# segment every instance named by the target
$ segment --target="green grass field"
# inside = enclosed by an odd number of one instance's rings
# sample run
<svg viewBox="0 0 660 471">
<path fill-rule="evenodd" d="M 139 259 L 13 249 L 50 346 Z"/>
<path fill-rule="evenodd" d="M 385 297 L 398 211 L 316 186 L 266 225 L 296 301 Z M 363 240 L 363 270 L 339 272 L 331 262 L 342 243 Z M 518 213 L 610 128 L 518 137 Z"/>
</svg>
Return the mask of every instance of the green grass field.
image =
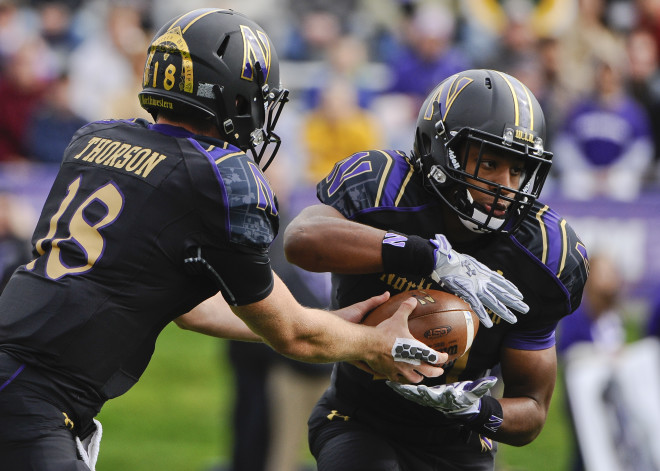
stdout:
<svg viewBox="0 0 660 471">
<path fill-rule="evenodd" d="M 233 383 L 225 354 L 226 345 L 223 341 L 184 331 L 171 324 L 160 336 L 154 357 L 140 382 L 125 395 L 109 402 L 99 416 L 104 428 L 97 471 L 207 471 L 215 465 L 227 462 L 232 441 L 231 412 L 233 397 Z M 562 387 L 558 384 L 547 424 L 539 438 L 529 446 L 520 448 L 501 446 L 498 461 L 498 471 L 524 471 L 528 470 L 563 471 L 569 468 L 570 436 L 564 416 Z"/>
</svg>

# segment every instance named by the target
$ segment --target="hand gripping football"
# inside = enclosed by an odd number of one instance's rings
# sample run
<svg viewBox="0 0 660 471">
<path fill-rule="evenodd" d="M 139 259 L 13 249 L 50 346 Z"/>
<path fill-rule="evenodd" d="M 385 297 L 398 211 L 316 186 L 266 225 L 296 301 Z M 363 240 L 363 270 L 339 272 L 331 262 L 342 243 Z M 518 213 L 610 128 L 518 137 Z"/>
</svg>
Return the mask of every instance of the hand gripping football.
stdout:
<svg viewBox="0 0 660 471">
<path fill-rule="evenodd" d="M 387 301 L 363 317 L 362 324 L 374 326 L 393 315 L 403 301 L 411 297 L 417 298 L 417 305 L 409 317 L 409 329 L 413 336 L 438 352 L 446 352 L 449 356 L 447 363 L 454 361 L 466 353 L 470 348 L 479 328 L 479 320 L 468 304 L 458 297 L 450 293 L 437 290 L 414 290 L 403 292 L 393 296 Z"/>
</svg>

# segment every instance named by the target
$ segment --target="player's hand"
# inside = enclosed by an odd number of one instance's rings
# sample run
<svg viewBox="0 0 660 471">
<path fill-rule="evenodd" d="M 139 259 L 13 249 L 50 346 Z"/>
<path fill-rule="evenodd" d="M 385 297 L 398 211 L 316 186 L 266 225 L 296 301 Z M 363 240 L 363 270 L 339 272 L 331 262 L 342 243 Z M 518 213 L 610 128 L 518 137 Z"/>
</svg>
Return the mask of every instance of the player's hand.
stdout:
<svg viewBox="0 0 660 471">
<path fill-rule="evenodd" d="M 413 337 L 408 328 L 408 317 L 417 305 L 417 300 L 411 297 L 403 302 L 393 315 L 375 327 L 385 339 L 390 339 L 387 344 L 387 350 L 375 358 L 366 362 L 368 367 L 380 377 L 402 383 L 419 383 L 426 377 L 436 377 L 441 375 L 445 372 L 441 366 L 447 361 L 448 357 L 446 353 L 437 352 Z"/>
<path fill-rule="evenodd" d="M 492 327 L 492 322 L 485 308 L 489 308 L 494 313 L 509 323 L 515 323 L 518 318 L 506 307 L 508 306 L 523 314 L 528 312 L 529 308 L 522 300 L 522 294 L 515 285 L 507 280 L 500 274 L 491 270 L 483 264 L 470 256 L 456 252 L 443 234 L 437 234 L 435 239 L 430 241 L 436 246 L 435 255 L 435 268 L 431 275 L 432 279 L 464 300 L 470 305 L 482 324 L 488 328 Z"/>
<path fill-rule="evenodd" d="M 425 385 L 405 385 L 389 381 L 386 384 L 399 394 L 407 399 L 423 406 L 431 407 L 450 416 L 471 417 L 480 411 L 481 399 L 497 382 L 497 377 L 490 376 L 474 381 L 465 381 L 429 387 Z"/>
<path fill-rule="evenodd" d="M 332 311 L 334 314 L 351 323 L 359 323 L 364 318 L 366 314 L 387 301 L 390 297 L 390 293 L 386 291 L 380 295 L 369 298 L 338 310 Z"/>
</svg>

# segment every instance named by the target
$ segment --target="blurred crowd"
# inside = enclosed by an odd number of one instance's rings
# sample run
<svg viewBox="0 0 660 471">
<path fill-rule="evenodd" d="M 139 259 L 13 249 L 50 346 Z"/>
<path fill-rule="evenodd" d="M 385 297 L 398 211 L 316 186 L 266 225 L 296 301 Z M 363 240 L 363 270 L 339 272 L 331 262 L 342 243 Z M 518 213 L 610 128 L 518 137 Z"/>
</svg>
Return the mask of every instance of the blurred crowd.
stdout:
<svg viewBox="0 0 660 471">
<path fill-rule="evenodd" d="M 417 111 L 422 100 L 436 83 L 465 68 L 492 68 L 510 73 L 526 83 L 543 104 L 550 129 L 545 146 L 556 153 L 551 190 L 580 201 L 599 196 L 629 202 L 645 191 L 656 189 L 659 185 L 660 121 L 660 0 L 501 0 L 433 0 L 263 0 L 189 1 L 184 5 L 168 0 L 0 0 L 0 162 L 58 163 L 72 133 L 84 123 L 95 119 L 149 117 L 139 106 L 136 95 L 141 86 L 146 47 L 157 25 L 191 7 L 225 7 L 243 11 L 262 25 L 272 38 L 282 63 L 284 85 L 292 90 L 292 110 L 285 114 L 287 125 L 284 148 L 293 178 L 313 182 L 326 173 L 334 161 L 357 150 L 376 147 L 410 150 Z"/>
<path fill-rule="evenodd" d="M 2 284 L 15 265 L 25 262 L 31 221 L 30 196 L 35 200 L 34 211 L 39 211 L 40 192 L 48 188 L 63 151 L 75 131 L 87 122 L 107 118 L 151 118 L 137 103 L 147 46 L 158 26 L 186 10 L 205 7 L 231 8 L 246 13 L 269 33 L 279 56 L 283 85 L 292 91 L 278 128 L 284 142 L 276 163 L 282 206 L 288 206 L 287 198 L 313 198 L 315 183 L 326 175 L 336 161 L 357 151 L 375 148 L 411 150 L 419 106 L 436 83 L 466 68 L 493 68 L 516 76 L 531 89 L 544 108 L 548 131 L 545 147 L 554 153 L 553 171 L 543 194 L 582 202 L 600 198 L 629 204 L 644 194 L 660 194 L 660 0 L 224 0 L 187 0 L 0 0 L 0 275 Z"/>
</svg>

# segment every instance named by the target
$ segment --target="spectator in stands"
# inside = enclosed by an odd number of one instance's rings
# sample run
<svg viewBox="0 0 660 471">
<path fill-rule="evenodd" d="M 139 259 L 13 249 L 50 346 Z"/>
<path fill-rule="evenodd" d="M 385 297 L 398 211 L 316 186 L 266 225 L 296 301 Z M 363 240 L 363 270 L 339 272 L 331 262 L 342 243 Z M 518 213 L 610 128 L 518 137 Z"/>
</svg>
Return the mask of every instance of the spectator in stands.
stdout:
<svg viewBox="0 0 660 471">
<path fill-rule="evenodd" d="M 23 160 L 27 157 L 27 152 L 24 146 L 27 126 L 32 115 L 43 103 L 44 94 L 47 92 L 52 70 L 45 66 L 48 56 L 47 50 L 43 42 L 37 38 L 23 44 L 8 60 L 3 74 L 0 78 L 0 130 L 0 162 Z"/>
<path fill-rule="evenodd" d="M 57 72 L 62 73 L 66 70 L 67 66 L 68 57 L 72 52 L 81 42 L 82 38 L 76 31 L 74 27 L 74 9 L 79 7 L 83 0 L 33 0 L 40 25 L 40 34 L 52 52 L 56 61 Z"/>
<path fill-rule="evenodd" d="M 6 284 L 16 268 L 30 260 L 29 244 L 27 240 L 20 236 L 15 227 L 13 218 L 15 209 L 14 200 L 14 196 L 4 190 L 0 190 L 0 293 L 3 291 Z"/>
<path fill-rule="evenodd" d="M 647 181 L 649 185 L 654 184 L 660 186 L 660 60 L 658 56 L 658 47 L 652 34 L 649 30 L 639 28 L 631 31 L 628 36 L 626 42 L 630 68 L 627 84 L 632 95 L 646 110 L 649 116 L 654 146 L 654 171 L 648 173 Z"/>
<path fill-rule="evenodd" d="M 419 3 L 413 14 L 412 21 L 403 23 L 405 27 L 403 41 L 399 52 L 394 54 L 389 63 L 392 76 L 392 83 L 386 92 L 406 94 L 412 98 L 411 107 L 412 116 L 416 116 L 419 107 L 426 96 L 435 85 L 450 76 L 460 71 L 471 68 L 466 55 L 461 52 L 455 44 L 454 39 L 456 27 L 456 18 L 454 12 L 440 3 Z"/>
<path fill-rule="evenodd" d="M 107 11 L 102 12 L 105 22 L 102 27 L 85 38 L 81 45 L 70 56 L 69 69 L 72 88 L 76 91 L 71 96 L 71 105 L 74 112 L 89 121 L 114 117 L 110 111 L 112 95 L 128 89 L 132 90 L 134 75 L 133 65 L 131 61 L 131 54 L 138 48 L 143 57 L 146 53 L 144 46 L 149 41 L 142 27 L 142 13 L 137 4 L 126 2 L 104 2 L 99 7 L 107 7 Z M 101 89 L 105 93 L 98 93 Z"/>
<path fill-rule="evenodd" d="M 636 198 L 642 189 L 645 173 L 648 169 L 653 155 L 653 146 L 649 118 L 645 109 L 634 100 L 625 89 L 622 62 L 602 58 L 594 64 L 595 75 L 594 93 L 573 105 L 555 142 L 555 164 L 559 172 L 559 181 L 562 192 L 567 198 L 585 200 L 600 196 L 623 201 L 630 201 Z"/>
<path fill-rule="evenodd" d="M 29 16 L 23 7 L 19 8 L 20 1 L 14 0 L 0 0 L 0 69 L 4 68 L 6 61 L 15 54 L 22 45 L 33 37 L 34 33 L 30 31 Z"/>
<path fill-rule="evenodd" d="M 578 10 L 571 25 L 558 37 L 560 42 L 560 57 L 562 70 L 568 75 L 568 79 L 563 82 L 563 86 L 569 89 L 569 94 L 581 96 L 593 92 L 595 76 L 599 70 L 594 65 L 594 61 L 600 58 L 613 57 L 619 58 L 624 52 L 623 40 L 605 24 L 607 2 L 604 0 L 579 0 L 577 4 Z"/>
<path fill-rule="evenodd" d="M 529 63 L 536 59 L 536 44 L 538 39 L 531 20 L 533 12 L 531 2 L 516 2 L 505 9 L 505 22 L 500 34 L 494 42 L 496 48 L 489 56 L 484 65 L 487 68 L 503 71 L 519 78 L 524 83 L 529 84 L 523 77 L 518 77 L 513 69 L 521 63 Z"/>
<path fill-rule="evenodd" d="M 314 108 L 318 106 L 324 89 L 336 79 L 342 79 L 352 83 L 356 90 L 358 103 L 361 108 L 369 108 L 376 92 L 375 87 L 375 78 L 366 67 L 368 62 L 368 52 L 366 43 L 356 36 L 345 35 L 337 39 L 333 46 L 326 50 L 326 55 L 319 68 L 310 78 L 309 86 L 305 86 L 303 97 L 306 108 Z"/>
<path fill-rule="evenodd" d="M 47 163 L 60 163 L 65 149 L 69 143 L 74 133 L 88 121 L 74 113 L 70 106 L 70 83 L 67 75 L 63 74 L 51 83 L 41 105 L 35 108 L 27 124 L 24 139 L 24 147 L 30 160 Z"/>
<path fill-rule="evenodd" d="M 618 351 L 623 345 L 625 341 L 620 304 L 624 286 L 620 271 L 615 262 L 608 256 L 598 252 L 590 257 L 590 269 L 581 306 L 571 315 L 565 318 L 560 322 L 557 336 L 557 348 L 562 355 L 567 354 L 568 350 L 582 342 L 587 342 L 600 351 L 612 353 Z"/>
<path fill-rule="evenodd" d="M 344 79 L 337 78 L 323 89 L 318 108 L 311 111 L 303 123 L 302 135 L 304 142 L 303 146 L 307 153 L 307 176 L 310 182 L 314 182 L 320 179 L 330 171 L 339 156 L 348 156 L 359 150 L 378 147 L 381 139 L 378 124 L 370 112 L 359 107 L 356 89 L 352 83 Z"/>
<path fill-rule="evenodd" d="M 316 61 L 323 60 L 328 49 L 334 46 L 335 42 L 346 32 L 347 25 L 344 23 L 356 6 L 356 0 L 334 0 L 330 2 L 322 0 L 289 0 L 288 5 L 292 24 L 282 52 L 282 58 L 299 61 Z"/>
<path fill-rule="evenodd" d="M 564 362 L 569 361 L 572 355 L 580 354 L 595 355 L 614 355 L 625 345 L 625 333 L 622 320 L 620 303 L 623 289 L 623 282 L 618 268 L 612 259 L 603 254 L 595 254 L 590 257 L 590 270 L 581 305 L 573 314 L 564 318 L 560 321 L 557 333 L 557 346 L 559 358 Z M 577 437 L 574 437 L 573 461 L 571 471 L 584 471 L 584 465 Z M 568 404 L 567 411 L 573 425 L 575 420 Z"/>
</svg>

